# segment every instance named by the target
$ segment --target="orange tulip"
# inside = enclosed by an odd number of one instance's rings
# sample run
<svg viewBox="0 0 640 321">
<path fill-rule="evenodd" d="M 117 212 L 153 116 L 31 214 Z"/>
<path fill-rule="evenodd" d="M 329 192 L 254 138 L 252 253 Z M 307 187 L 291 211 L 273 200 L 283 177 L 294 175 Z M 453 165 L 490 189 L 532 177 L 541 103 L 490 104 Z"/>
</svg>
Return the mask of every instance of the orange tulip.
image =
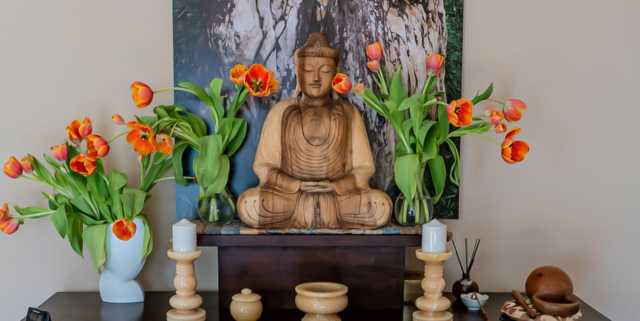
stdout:
<svg viewBox="0 0 640 321">
<path fill-rule="evenodd" d="M 152 102 L 154 93 L 151 88 L 142 82 L 136 81 L 131 86 L 132 93 L 132 97 L 135 103 L 137 108 L 144 108 L 148 106 Z"/>
<path fill-rule="evenodd" d="M 107 141 L 98 135 L 90 135 L 86 137 L 87 145 L 87 150 L 93 157 L 97 159 L 101 159 L 107 156 L 110 150 L 110 147 Z"/>
<path fill-rule="evenodd" d="M 118 125 L 125 125 L 125 121 L 123 117 L 120 115 L 116 113 L 117 114 L 113 114 L 111 119 L 112 119 L 113 122 Z"/>
<path fill-rule="evenodd" d="M 96 158 L 92 154 L 88 153 L 84 153 L 78 155 L 72 159 L 71 158 L 70 165 L 71 169 L 75 172 L 79 173 L 86 177 L 93 175 L 96 169 Z"/>
<path fill-rule="evenodd" d="M 137 228 L 134 222 L 127 218 L 117 219 L 113 224 L 112 231 L 117 238 L 121 240 L 126 241 L 130 240 L 135 234 Z"/>
<path fill-rule="evenodd" d="M 523 101 L 515 99 L 508 100 L 503 108 L 504 115 L 508 122 L 516 122 L 520 120 L 522 116 L 521 110 L 526 110 L 527 108 L 526 104 Z"/>
<path fill-rule="evenodd" d="M 230 74 L 230 80 L 237 85 L 244 85 L 245 77 L 246 71 L 247 73 L 248 68 L 247 66 L 238 64 L 235 67 L 231 69 Z"/>
<path fill-rule="evenodd" d="M 23 172 L 27 174 L 31 174 L 34 170 L 32 162 L 35 163 L 35 161 L 33 157 L 31 156 L 26 156 L 22 158 L 20 163 L 22 168 Z"/>
<path fill-rule="evenodd" d="M 68 140 L 77 145 L 81 143 L 82 141 L 82 137 L 79 131 L 79 129 L 82 124 L 81 120 L 75 119 L 70 125 L 66 127 L 66 133 Z"/>
<path fill-rule="evenodd" d="M 345 74 L 339 73 L 334 78 L 332 82 L 332 86 L 334 90 L 335 91 L 340 94 L 344 94 L 350 91 L 352 87 L 352 83 L 350 79 Z"/>
<path fill-rule="evenodd" d="M 463 99 L 453 100 L 447 107 L 446 110 L 451 124 L 456 127 L 460 127 L 469 125 L 472 121 L 472 110 L 473 104 L 469 100 Z"/>
<path fill-rule="evenodd" d="M 521 132 L 521 128 L 514 128 L 506 134 L 505 139 L 502 144 L 502 157 L 507 164 L 512 164 L 523 161 L 526 155 L 529 151 L 529 146 L 526 142 L 522 141 L 515 141 L 515 136 Z"/>
<path fill-rule="evenodd" d="M 491 113 L 496 110 L 496 107 L 494 106 L 490 106 L 486 108 L 484 114 L 486 117 L 490 117 Z"/>
<path fill-rule="evenodd" d="M 244 84 L 251 94 L 256 97 L 262 97 L 267 96 L 275 91 L 279 87 L 279 82 L 273 78 L 275 78 L 275 73 L 269 71 L 263 66 L 259 64 L 253 64 L 245 74 Z"/>
<path fill-rule="evenodd" d="M 505 115 L 501 112 L 497 110 L 495 110 L 491 112 L 490 117 L 490 121 L 491 125 L 495 125 L 499 123 L 503 120 L 504 116 Z"/>
<path fill-rule="evenodd" d="M 502 123 L 500 123 L 495 125 L 494 130 L 497 133 L 502 133 L 506 131 L 507 129 L 507 128 L 506 124 Z"/>
<path fill-rule="evenodd" d="M 160 134 L 156 136 L 161 140 L 157 144 L 157 148 L 156 146 L 157 151 L 165 155 L 168 155 L 172 153 L 173 146 L 173 142 L 169 136 L 165 134 Z"/>
<path fill-rule="evenodd" d="M 0 213 L 0 230 L 4 233 L 8 235 L 15 233 L 18 229 L 20 225 L 20 221 L 9 213 L 8 204 L 4 202 L 2 211 Z"/>
<path fill-rule="evenodd" d="M 378 72 L 380 65 L 378 61 L 376 60 L 372 60 L 367 63 L 367 67 L 373 72 Z"/>
<path fill-rule="evenodd" d="M 154 130 L 149 127 L 136 121 L 132 121 L 127 124 L 128 127 L 133 129 L 127 134 L 126 138 L 127 142 L 133 144 L 134 151 L 138 152 L 144 156 L 148 155 L 156 150 L 156 142 Z"/>
<path fill-rule="evenodd" d="M 356 93 L 363 94 L 364 92 L 364 90 L 365 88 L 363 83 L 358 83 L 354 86 L 354 90 Z"/>
<path fill-rule="evenodd" d="M 19 178 L 22 174 L 23 170 L 21 164 L 16 158 L 12 156 L 4 166 L 3 169 L 4 173 L 9 177 L 15 179 Z"/>
<path fill-rule="evenodd" d="M 366 49 L 366 53 L 369 59 L 372 60 L 378 60 L 382 58 L 383 54 L 383 48 L 380 42 L 375 43 L 367 46 Z"/>
<path fill-rule="evenodd" d="M 92 133 L 92 124 L 89 118 L 85 117 L 85 118 L 81 123 L 78 129 L 78 132 L 83 139 L 85 138 Z"/>
<path fill-rule="evenodd" d="M 50 152 L 53 158 L 57 161 L 66 161 L 68 157 L 68 146 L 66 143 L 62 143 L 64 144 L 57 145 L 50 148 Z"/>
<path fill-rule="evenodd" d="M 439 54 L 434 53 L 429 56 L 427 60 L 427 67 L 428 71 L 432 72 L 432 76 L 438 76 L 440 73 L 445 60 L 443 56 Z"/>
</svg>

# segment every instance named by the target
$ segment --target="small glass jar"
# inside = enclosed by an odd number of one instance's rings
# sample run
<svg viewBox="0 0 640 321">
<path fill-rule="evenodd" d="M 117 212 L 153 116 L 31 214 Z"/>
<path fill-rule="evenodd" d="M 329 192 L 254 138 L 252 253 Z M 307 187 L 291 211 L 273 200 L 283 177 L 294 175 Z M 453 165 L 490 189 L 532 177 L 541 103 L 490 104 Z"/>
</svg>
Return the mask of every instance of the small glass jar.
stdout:
<svg viewBox="0 0 640 321">
<path fill-rule="evenodd" d="M 210 196 L 201 198 L 198 202 L 198 213 L 202 221 L 207 224 L 219 226 L 228 224 L 232 221 L 236 214 L 236 201 L 228 190 L 227 188 L 221 193 Z"/>
</svg>

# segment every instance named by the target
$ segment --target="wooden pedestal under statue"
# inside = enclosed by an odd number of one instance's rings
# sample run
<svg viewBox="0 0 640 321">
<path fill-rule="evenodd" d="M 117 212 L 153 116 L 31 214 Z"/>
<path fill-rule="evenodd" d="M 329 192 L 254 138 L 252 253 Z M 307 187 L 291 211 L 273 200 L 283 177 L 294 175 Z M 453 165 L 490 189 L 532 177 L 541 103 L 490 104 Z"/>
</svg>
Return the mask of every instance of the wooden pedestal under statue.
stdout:
<svg viewBox="0 0 640 321">
<path fill-rule="evenodd" d="M 314 32 L 305 44 L 295 52 L 295 68 L 297 79 L 297 87 L 291 99 L 277 103 L 269 113 L 265 121 L 253 168 L 260 180 L 259 186 L 245 191 L 238 199 L 238 214 L 242 221 L 253 228 L 303 228 L 332 229 L 343 228 L 376 229 L 386 224 L 392 215 L 392 202 L 384 192 L 370 188 L 368 182 L 376 171 L 363 120 L 356 107 L 340 99 L 332 89 L 332 81 L 340 69 L 340 53 L 331 47 L 323 34 Z"/>
</svg>

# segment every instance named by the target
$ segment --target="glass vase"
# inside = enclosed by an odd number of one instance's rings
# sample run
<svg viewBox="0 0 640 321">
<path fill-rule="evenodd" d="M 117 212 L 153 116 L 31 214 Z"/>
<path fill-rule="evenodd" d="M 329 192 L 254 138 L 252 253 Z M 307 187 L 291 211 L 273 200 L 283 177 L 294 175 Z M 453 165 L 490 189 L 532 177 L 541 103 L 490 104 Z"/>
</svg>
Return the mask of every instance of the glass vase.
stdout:
<svg viewBox="0 0 640 321">
<path fill-rule="evenodd" d="M 200 218 L 204 223 L 217 226 L 220 226 L 228 224 L 232 221 L 236 214 L 236 201 L 228 189 L 225 188 L 224 192 L 210 196 L 201 198 L 198 202 L 198 211 Z"/>
<path fill-rule="evenodd" d="M 416 226 L 426 224 L 433 216 L 433 203 L 427 189 L 422 175 L 416 178 L 416 193 L 412 202 L 406 199 L 403 193 L 400 193 L 396 200 L 394 208 L 394 212 L 396 219 L 400 225 L 407 226 Z M 424 169 L 419 172 L 424 174 Z"/>
</svg>

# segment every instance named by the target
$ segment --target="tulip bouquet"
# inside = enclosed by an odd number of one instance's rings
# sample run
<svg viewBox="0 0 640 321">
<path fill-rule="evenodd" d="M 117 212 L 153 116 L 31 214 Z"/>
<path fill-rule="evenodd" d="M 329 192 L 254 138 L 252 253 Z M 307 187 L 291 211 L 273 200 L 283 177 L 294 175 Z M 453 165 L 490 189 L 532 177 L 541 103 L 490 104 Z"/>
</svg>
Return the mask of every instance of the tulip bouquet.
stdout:
<svg viewBox="0 0 640 321">
<path fill-rule="evenodd" d="M 454 161 L 447 176 L 454 184 L 459 185 L 459 152 L 451 138 L 466 135 L 472 135 L 484 138 L 500 146 L 503 160 L 510 164 L 521 162 L 530 149 L 526 142 L 515 140 L 515 136 L 521 132 L 520 128 L 513 128 L 506 135 L 502 143 L 484 134 L 492 129 L 497 133 L 508 131 L 503 119 L 510 123 L 517 122 L 522 116 L 521 111 L 528 107 L 522 101 L 513 99 L 503 102 L 490 98 L 493 91 L 493 83 L 482 94 L 478 93 L 472 100 L 457 99 L 447 103 L 440 100 L 445 96 L 445 92 L 434 92 L 444 63 L 444 57 L 438 54 L 431 54 L 427 60 L 428 78 L 422 91 L 409 96 L 402 82 L 401 66 L 390 78 L 381 66 L 380 61 L 383 56 L 382 44 L 378 43 L 367 46 L 366 51 L 369 60 L 367 66 L 373 73 L 373 78 L 382 94 L 376 95 L 361 83 L 356 84 L 353 91 L 362 98 L 368 106 L 390 121 L 400 140 L 395 153 L 395 182 L 402 193 L 395 205 L 396 218 L 402 225 L 416 225 L 426 223 L 432 216 L 432 204 L 438 202 L 444 189 L 447 172 L 444 160 L 440 153 L 440 146 L 445 142 L 453 153 Z M 487 107 L 483 115 L 473 116 L 473 106 L 486 99 L 502 105 L 501 111 L 494 106 Z M 425 184 L 424 175 L 427 166 L 430 172 L 434 189 L 431 195 Z M 343 79 L 336 83 L 346 83 Z M 437 112 L 429 113 L 432 109 Z"/>
<path fill-rule="evenodd" d="M 3 171 L 9 177 L 14 179 L 23 178 L 40 183 L 52 189 L 52 193 L 41 193 L 48 201 L 49 208 L 31 207 L 22 208 L 17 205 L 13 207 L 19 215 L 11 215 L 6 202 L 0 215 L 0 229 L 7 234 L 14 234 L 26 219 L 35 219 L 49 216 L 54 226 L 61 237 L 68 239 L 74 251 L 83 258 L 83 243 L 87 245 L 92 257 L 96 273 L 100 273 L 99 266 L 106 262 L 106 247 L 105 243 L 108 225 L 113 224 L 112 231 L 116 237 L 124 241 L 131 239 L 139 228 L 144 228 L 144 245 L 141 261 L 151 253 L 153 246 L 153 240 L 147 216 L 141 213 L 145 203 L 152 195 L 148 193 L 159 180 L 171 169 L 172 163 L 170 158 L 173 148 L 173 142 L 167 134 L 154 135 L 153 130 L 138 122 L 129 122 L 127 130 L 108 141 L 93 133 L 91 120 L 86 117 L 83 121 L 75 120 L 66 128 L 67 141 L 50 149 L 50 154 L 43 157 L 53 170 L 53 174 L 39 159 L 31 155 L 26 156 L 19 161 L 13 156 L 4 166 Z M 126 134 L 127 141 L 133 144 L 134 150 L 140 152 L 141 168 L 141 182 L 138 188 L 128 186 L 128 176 L 116 170 L 106 173 L 101 160 L 110 153 L 110 143 L 117 138 Z M 124 125 L 124 119 L 116 113 L 112 118 L 117 124 Z M 132 221 L 136 218 L 142 219 L 144 227 L 139 227 Z M 83 148 L 82 141 L 87 142 Z M 149 161 L 153 154 L 153 162 Z"/>
<path fill-rule="evenodd" d="M 230 169 L 229 157 L 236 152 L 244 140 L 247 130 L 247 121 L 234 116 L 244 103 L 248 94 L 258 97 L 265 97 L 276 91 L 279 85 L 274 73 L 258 63 L 249 67 L 237 64 L 230 72 L 230 79 L 235 85 L 237 93 L 229 102 L 225 112 L 224 102 L 225 96 L 221 96 L 222 79 L 216 78 L 211 81 L 208 93 L 198 85 L 187 82 L 180 83 L 175 87 L 153 91 L 147 86 L 140 82 L 132 84 L 133 98 L 139 108 L 147 107 L 151 103 L 154 93 L 171 90 L 188 92 L 196 96 L 209 107 L 214 126 L 213 134 L 208 135 L 206 125 L 200 117 L 189 113 L 179 105 L 154 107 L 155 116 L 140 117 L 139 122 L 157 129 L 179 139 L 174 148 L 173 157 L 175 179 L 178 184 L 187 186 L 188 182 L 183 176 L 182 157 L 188 146 L 198 153 L 193 162 L 195 181 L 199 184 L 200 194 L 198 200 L 222 194 L 229 206 L 235 210 L 236 205 L 234 201 L 230 201 L 226 188 Z M 212 210 L 209 223 L 218 221 L 217 212 Z"/>
</svg>

